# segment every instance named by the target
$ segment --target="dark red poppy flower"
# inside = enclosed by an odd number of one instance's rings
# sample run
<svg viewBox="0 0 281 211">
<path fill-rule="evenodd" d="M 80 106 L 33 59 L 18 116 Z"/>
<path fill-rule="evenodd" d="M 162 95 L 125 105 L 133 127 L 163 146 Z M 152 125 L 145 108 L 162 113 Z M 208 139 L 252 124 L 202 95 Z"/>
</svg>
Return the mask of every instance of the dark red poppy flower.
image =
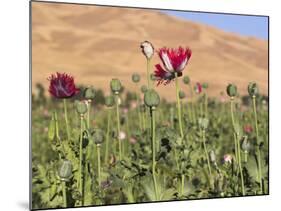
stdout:
<svg viewBox="0 0 281 211">
<path fill-rule="evenodd" d="M 164 67 L 164 68 L 159 64 L 155 65 L 156 69 L 154 73 L 155 76 L 158 82 L 158 85 L 164 82 L 165 85 L 175 78 L 175 73 L 177 73 L 178 77 L 182 76 L 182 72 L 186 66 L 187 65 L 192 53 L 190 49 L 188 48 L 184 48 L 180 47 L 176 49 L 172 48 L 161 48 L 158 52 L 158 54 L 161 60 Z"/>
<path fill-rule="evenodd" d="M 74 79 L 73 77 L 65 73 L 59 73 L 57 72 L 56 74 L 52 74 L 48 79 L 50 81 L 49 90 L 50 94 L 54 97 L 59 98 L 69 98 L 73 96 L 79 92 L 79 89 L 75 87 Z"/>
<path fill-rule="evenodd" d="M 197 82 L 195 86 L 195 91 L 198 95 L 199 94 L 202 92 L 202 87 L 201 83 Z"/>
<path fill-rule="evenodd" d="M 246 124 L 246 126 L 245 124 L 243 130 L 244 128 L 244 132 L 249 134 L 249 133 L 253 132 L 253 128 L 250 124 Z"/>
</svg>

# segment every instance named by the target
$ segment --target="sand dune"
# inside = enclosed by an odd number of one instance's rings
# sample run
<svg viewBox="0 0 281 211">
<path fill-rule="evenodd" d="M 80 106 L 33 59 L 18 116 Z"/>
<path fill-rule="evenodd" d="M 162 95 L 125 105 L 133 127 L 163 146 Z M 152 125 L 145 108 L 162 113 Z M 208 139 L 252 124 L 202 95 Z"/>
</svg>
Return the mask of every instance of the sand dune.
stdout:
<svg viewBox="0 0 281 211">
<path fill-rule="evenodd" d="M 45 86 L 49 85 L 46 79 L 51 73 L 58 71 L 70 73 L 75 76 L 76 81 L 81 84 L 90 85 L 104 89 L 108 92 L 109 88 L 108 84 L 112 77 L 118 77 L 128 89 L 134 90 L 135 86 L 131 81 L 131 73 L 136 72 L 141 73 L 143 85 L 145 83 L 146 63 L 139 47 L 141 41 L 148 40 L 152 42 L 156 48 L 164 47 L 188 46 L 194 51 L 189 65 L 183 73 L 190 76 L 193 82 L 209 82 L 210 95 L 215 96 L 225 89 L 226 85 L 231 82 L 236 83 L 241 94 L 245 94 L 248 81 L 255 81 L 259 83 L 261 92 L 266 94 L 268 90 L 268 42 L 251 37 L 246 37 L 226 32 L 206 25 L 195 23 L 170 16 L 154 10 L 146 10 L 76 5 L 57 4 L 32 2 L 32 82 L 34 86 L 38 81 Z M 157 87 L 162 96 L 170 100 L 175 100 L 173 83 L 169 85 Z M 154 64 L 158 64 L 159 60 L 156 55 L 153 59 Z"/>
</svg>

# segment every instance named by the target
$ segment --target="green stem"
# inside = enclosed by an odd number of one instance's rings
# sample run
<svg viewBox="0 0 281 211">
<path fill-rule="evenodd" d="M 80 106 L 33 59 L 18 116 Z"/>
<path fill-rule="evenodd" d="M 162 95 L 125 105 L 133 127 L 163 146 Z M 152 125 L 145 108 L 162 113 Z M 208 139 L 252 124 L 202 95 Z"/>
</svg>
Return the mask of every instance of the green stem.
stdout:
<svg viewBox="0 0 281 211">
<path fill-rule="evenodd" d="M 82 207 L 83 205 L 83 183 L 82 168 L 83 152 L 83 148 L 82 150 L 83 144 L 82 146 L 83 142 L 83 115 L 81 115 L 80 118 L 80 138 L 79 155 L 79 190 L 82 197 L 81 196 L 82 200 L 81 199 L 82 203 Z"/>
<path fill-rule="evenodd" d="M 181 137 L 182 140 L 184 136 L 183 132 L 182 123 L 181 107 L 179 95 L 179 91 L 178 76 L 176 71 L 175 75 L 176 89 L 177 102 L 178 118 L 179 122 L 179 126 Z"/>
<path fill-rule="evenodd" d="M 107 113 L 107 130 L 106 135 L 105 150 L 105 154 L 104 163 L 106 164 L 108 160 L 108 153 L 109 137 L 110 130 L 111 114 L 111 109 L 109 109 Z"/>
<path fill-rule="evenodd" d="M 120 138 L 120 122 L 119 109 L 118 98 L 118 94 L 115 95 L 116 109 L 116 113 L 117 129 L 117 135 L 119 150 L 119 160 L 122 160 L 122 144 Z"/>
<path fill-rule="evenodd" d="M 90 114 L 91 104 L 91 100 L 88 100 L 88 104 L 87 117 L 87 128 L 90 128 Z"/>
<path fill-rule="evenodd" d="M 65 183 L 67 182 L 63 181 L 62 182 L 62 186 L 63 200 L 63 206 L 66 207 L 67 207 L 67 203 L 66 190 L 66 184 Z"/>
<path fill-rule="evenodd" d="M 231 97 L 230 100 L 231 114 L 232 124 L 234 131 L 235 134 L 234 135 L 235 137 L 236 131 L 236 126 L 234 118 L 234 99 L 235 98 Z M 237 151 L 238 151 L 237 147 L 236 138 L 234 138 L 235 150 L 235 158 L 237 162 L 238 160 L 238 155 Z"/>
<path fill-rule="evenodd" d="M 100 144 L 97 144 L 97 156 L 98 162 L 97 160 L 98 166 L 98 184 L 100 188 L 101 185 L 101 166 L 100 151 Z"/>
<path fill-rule="evenodd" d="M 140 109 L 140 98 L 138 93 L 136 93 L 137 101 L 137 109 L 139 121 L 139 126 L 143 132 L 143 130 L 144 130 L 142 122 L 141 110 Z M 138 90 L 138 84 L 137 86 L 136 84 L 137 88 L 136 90 Z"/>
<path fill-rule="evenodd" d="M 191 97 L 191 105 L 192 115 L 193 123 L 197 122 L 196 121 L 196 116 L 194 103 L 193 98 L 194 95 L 193 90 L 191 83 L 190 81 L 189 85 Z"/>
<path fill-rule="evenodd" d="M 263 190 L 262 178 L 261 159 L 261 155 L 259 143 L 259 135 L 258 122 L 257 117 L 256 100 L 256 96 L 253 96 L 252 98 L 253 104 L 253 108 L 255 123 L 256 138 L 257 142 L 257 152 L 258 168 L 258 175 L 260 186 L 260 191 L 262 194 Z"/>
<path fill-rule="evenodd" d="M 206 91 L 205 93 L 205 117 L 209 118 L 208 117 L 208 96 Z"/>
<path fill-rule="evenodd" d="M 68 115 L 67 108 L 66 99 L 63 99 L 64 107 L 64 114 L 66 126 L 67 136 L 68 141 L 70 141 L 70 132 L 69 128 Z"/>
<path fill-rule="evenodd" d="M 151 87 L 150 83 L 151 84 L 150 80 L 151 82 L 150 77 L 150 67 L 151 59 L 147 59 L 147 77 L 148 89 L 150 89 L 150 85 Z"/>
<path fill-rule="evenodd" d="M 158 202 L 159 198 L 158 193 L 158 188 L 157 184 L 155 168 L 156 164 L 155 156 L 156 158 L 155 141 L 155 115 L 154 111 L 155 109 L 154 107 L 150 107 L 151 119 L 151 137 L 152 153 L 152 171 L 154 187 L 155 193 L 155 197 Z"/>
<path fill-rule="evenodd" d="M 212 176 L 210 164 L 209 155 L 207 151 L 206 144 L 205 130 L 202 130 L 202 134 L 203 144 L 204 149 L 206 158 L 207 159 L 208 169 L 210 178 L 212 178 Z"/>
<path fill-rule="evenodd" d="M 181 174 L 181 197 L 183 197 L 184 192 L 184 188 L 185 178 L 184 174 Z"/>
<path fill-rule="evenodd" d="M 242 189 L 242 193 L 244 197 L 245 195 L 245 189 L 244 184 L 243 171 L 241 163 L 241 155 L 240 148 L 240 144 L 239 139 L 238 141 L 236 135 L 235 137 L 237 145 L 238 153 L 237 151 L 238 155 L 238 162 L 240 174 L 241 183 Z"/>
</svg>

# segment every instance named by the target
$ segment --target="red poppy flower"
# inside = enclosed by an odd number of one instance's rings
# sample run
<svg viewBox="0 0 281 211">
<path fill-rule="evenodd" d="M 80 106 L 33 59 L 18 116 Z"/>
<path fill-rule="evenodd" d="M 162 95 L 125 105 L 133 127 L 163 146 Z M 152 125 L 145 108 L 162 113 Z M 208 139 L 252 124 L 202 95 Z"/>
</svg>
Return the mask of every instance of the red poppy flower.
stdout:
<svg viewBox="0 0 281 211">
<path fill-rule="evenodd" d="M 244 128 L 244 132 L 249 134 L 249 133 L 253 132 L 253 129 L 251 125 L 250 124 L 246 124 L 246 126 L 245 124 L 243 130 Z"/>
<path fill-rule="evenodd" d="M 198 81 L 195 86 L 195 91 L 198 95 L 199 94 L 202 92 L 202 86 Z"/>
<path fill-rule="evenodd" d="M 80 89 L 76 88 L 73 77 L 65 73 L 59 73 L 57 72 L 56 74 L 52 74 L 48 79 L 50 81 L 49 90 L 50 94 L 54 97 L 59 98 L 69 98 L 73 96 L 79 92 L 79 90 Z"/>
<path fill-rule="evenodd" d="M 179 77 L 182 76 L 182 72 L 187 64 L 192 54 L 190 49 L 188 48 L 184 48 L 180 47 L 176 49 L 170 48 L 161 48 L 158 52 L 158 54 L 161 60 L 164 67 L 164 68 L 159 64 L 155 65 L 156 69 L 154 73 L 155 76 L 158 82 L 158 85 L 164 82 L 165 85 L 175 78 L 175 74 L 176 72 Z"/>
</svg>

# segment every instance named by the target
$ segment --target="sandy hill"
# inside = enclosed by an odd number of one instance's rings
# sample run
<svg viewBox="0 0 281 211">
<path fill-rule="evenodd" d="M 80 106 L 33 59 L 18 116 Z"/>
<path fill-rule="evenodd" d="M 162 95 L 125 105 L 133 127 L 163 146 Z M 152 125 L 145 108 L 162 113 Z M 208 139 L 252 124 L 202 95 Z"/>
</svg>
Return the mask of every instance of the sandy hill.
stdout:
<svg viewBox="0 0 281 211">
<path fill-rule="evenodd" d="M 248 82 L 253 80 L 259 83 L 261 91 L 266 94 L 268 90 L 268 46 L 267 41 L 225 32 L 212 27 L 176 18 L 154 10 L 146 10 L 119 8 L 45 3 L 32 2 L 32 62 L 33 72 L 32 79 L 33 85 L 38 82 L 48 86 L 47 78 L 49 74 L 57 71 L 70 73 L 75 76 L 76 81 L 82 84 L 103 88 L 108 91 L 110 78 L 117 77 L 132 91 L 135 87 L 131 80 L 131 73 L 136 72 L 141 73 L 143 85 L 145 83 L 146 63 L 139 47 L 141 41 L 148 40 L 152 42 L 156 48 L 164 47 L 188 46 L 194 51 L 189 65 L 183 73 L 189 75 L 193 82 L 208 82 L 210 87 L 210 94 L 214 96 L 219 94 L 230 81 L 238 85 L 240 93 L 245 94 Z M 161 95 L 171 100 L 175 99 L 174 83 L 169 85 L 157 87 Z M 159 63 L 159 59 L 156 55 L 153 60 L 154 64 Z"/>
</svg>

